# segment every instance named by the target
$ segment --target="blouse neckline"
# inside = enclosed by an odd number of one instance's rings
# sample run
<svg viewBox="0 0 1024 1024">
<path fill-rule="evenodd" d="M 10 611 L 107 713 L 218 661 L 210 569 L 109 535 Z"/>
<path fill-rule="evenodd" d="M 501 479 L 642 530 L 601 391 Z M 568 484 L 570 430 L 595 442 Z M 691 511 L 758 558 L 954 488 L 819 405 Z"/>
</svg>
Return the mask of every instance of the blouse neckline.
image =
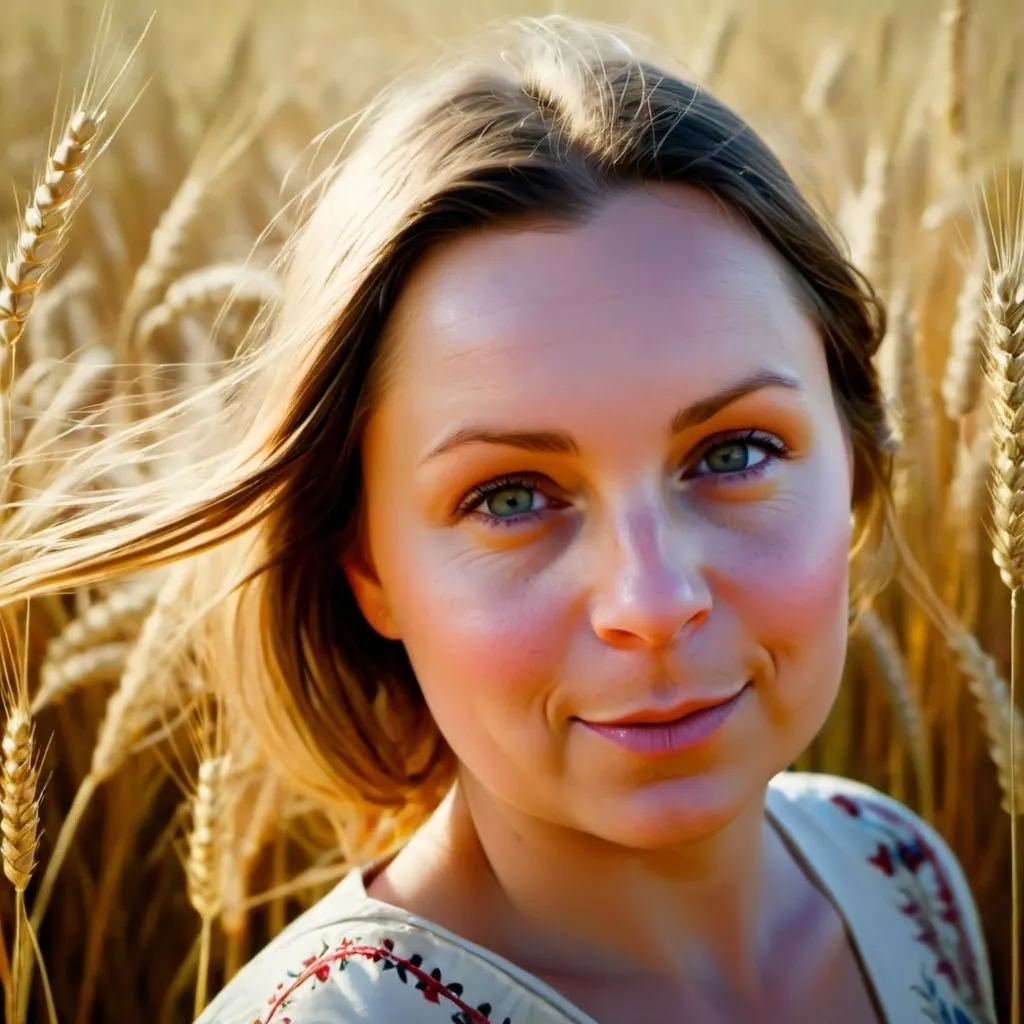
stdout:
<svg viewBox="0 0 1024 1024">
<path fill-rule="evenodd" d="M 906 978 L 899 974 L 901 960 L 878 933 L 878 921 L 884 918 L 886 907 L 879 905 L 878 884 L 856 861 L 851 870 L 850 859 L 834 848 L 836 840 L 793 801 L 769 784 L 764 813 L 810 880 L 830 901 L 843 924 L 880 1024 L 894 1024 L 915 1019 L 920 1007 L 901 994 L 911 991 Z M 572 1024 L 601 1024 L 551 985 L 511 961 L 434 922 L 368 895 L 366 883 L 396 855 L 392 854 L 350 872 L 342 886 L 373 917 L 404 923 L 436 936 L 480 958 L 559 1011 Z"/>
</svg>

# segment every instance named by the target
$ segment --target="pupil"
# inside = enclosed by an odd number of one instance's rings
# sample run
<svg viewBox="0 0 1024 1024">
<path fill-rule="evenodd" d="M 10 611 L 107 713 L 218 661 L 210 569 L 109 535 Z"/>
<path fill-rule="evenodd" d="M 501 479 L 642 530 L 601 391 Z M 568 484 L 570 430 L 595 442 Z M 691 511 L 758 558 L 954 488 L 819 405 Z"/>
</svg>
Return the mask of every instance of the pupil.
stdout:
<svg viewBox="0 0 1024 1024">
<path fill-rule="evenodd" d="M 488 499 L 487 505 L 490 512 L 497 516 L 510 516 L 521 513 L 529 508 L 531 491 L 523 487 L 507 487 L 497 492 Z"/>
<path fill-rule="evenodd" d="M 707 460 L 710 469 L 720 472 L 732 472 L 745 469 L 749 461 L 748 452 L 748 445 L 741 443 L 733 443 L 720 446 L 710 453 Z"/>
</svg>

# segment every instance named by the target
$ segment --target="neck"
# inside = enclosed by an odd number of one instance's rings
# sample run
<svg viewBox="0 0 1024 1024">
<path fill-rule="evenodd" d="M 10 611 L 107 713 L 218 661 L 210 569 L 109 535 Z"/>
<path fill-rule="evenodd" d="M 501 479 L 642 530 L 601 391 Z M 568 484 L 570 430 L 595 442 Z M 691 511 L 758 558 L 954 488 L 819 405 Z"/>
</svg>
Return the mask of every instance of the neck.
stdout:
<svg viewBox="0 0 1024 1024">
<path fill-rule="evenodd" d="M 764 818 L 764 792 L 724 829 L 705 840 L 666 850 L 640 851 L 611 844 L 596 837 L 530 817 L 505 804 L 467 777 L 460 780 L 423 832 L 434 848 L 433 863 L 461 881 L 459 887 L 489 922 L 482 942 L 535 973 L 555 975 L 655 974 L 751 997 L 760 989 L 778 906 L 792 865 L 780 841 Z"/>
</svg>

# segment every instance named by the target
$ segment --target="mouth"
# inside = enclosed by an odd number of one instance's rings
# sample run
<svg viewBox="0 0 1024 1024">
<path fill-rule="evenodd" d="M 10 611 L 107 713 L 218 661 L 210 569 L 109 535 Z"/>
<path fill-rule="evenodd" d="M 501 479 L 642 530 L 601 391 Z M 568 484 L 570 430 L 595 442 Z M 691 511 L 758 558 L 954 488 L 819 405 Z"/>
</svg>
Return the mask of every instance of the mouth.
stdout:
<svg viewBox="0 0 1024 1024">
<path fill-rule="evenodd" d="M 748 681 L 738 692 L 727 698 L 710 698 L 698 701 L 691 701 L 671 709 L 653 709 L 636 712 L 612 721 L 599 722 L 577 719 L 587 729 L 629 751 L 644 756 L 663 756 L 693 749 L 711 740 L 721 729 L 744 698 L 751 685 Z"/>
</svg>

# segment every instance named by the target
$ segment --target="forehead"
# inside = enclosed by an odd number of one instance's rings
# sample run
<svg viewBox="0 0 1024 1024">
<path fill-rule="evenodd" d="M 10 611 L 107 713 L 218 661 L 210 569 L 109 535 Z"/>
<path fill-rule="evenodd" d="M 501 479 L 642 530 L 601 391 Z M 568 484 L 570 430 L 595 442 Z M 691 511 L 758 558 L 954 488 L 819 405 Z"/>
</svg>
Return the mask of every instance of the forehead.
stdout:
<svg viewBox="0 0 1024 1024">
<path fill-rule="evenodd" d="M 582 222 L 536 224 L 516 229 L 485 229 L 446 242 L 428 254 L 408 279 L 391 318 L 388 341 L 397 355 L 394 385 L 406 402 L 438 400 L 450 411 L 494 401 L 557 400 L 568 392 L 615 393 L 647 389 L 649 396 L 670 387 L 673 401 L 694 400 L 745 375 L 751 368 L 775 370 L 828 386 L 823 347 L 783 262 L 747 225 L 708 195 L 680 186 L 650 186 L 614 196 Z"/>
</svg>

